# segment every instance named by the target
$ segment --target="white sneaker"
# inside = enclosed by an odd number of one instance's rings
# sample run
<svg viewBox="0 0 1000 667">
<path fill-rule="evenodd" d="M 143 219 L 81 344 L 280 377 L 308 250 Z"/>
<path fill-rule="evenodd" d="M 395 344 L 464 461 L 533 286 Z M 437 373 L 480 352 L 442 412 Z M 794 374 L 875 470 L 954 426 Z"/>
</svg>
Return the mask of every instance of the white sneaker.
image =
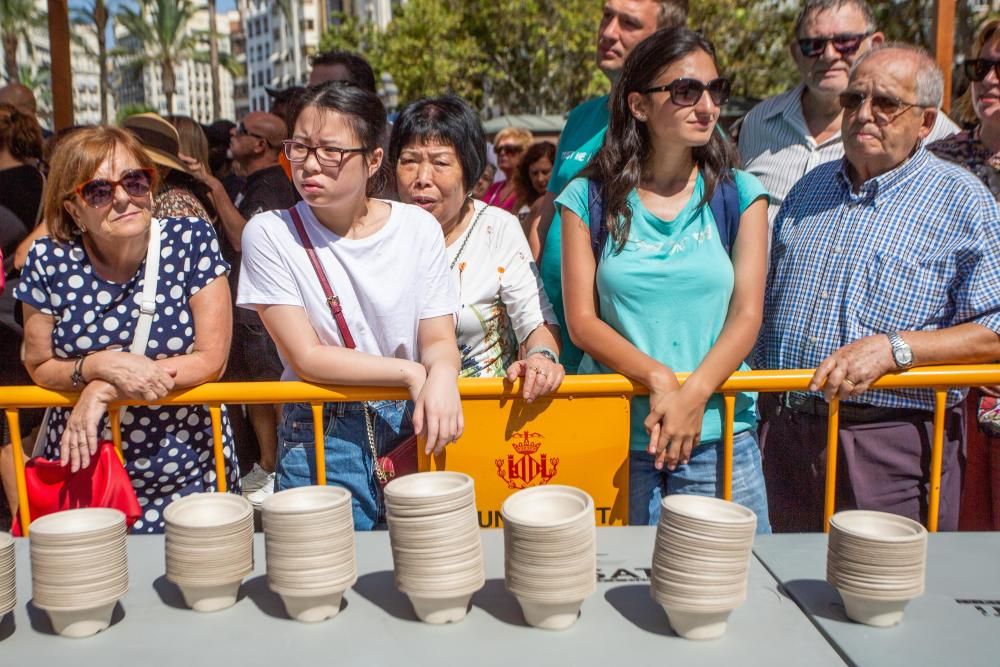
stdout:
<svg viewBox="0 0 1000 667">
<path fill-rule="evenodd" d="M 242 494 L 251 504 L 258 505 L 272 493 L 275 480 L 275 473 L 264 470 L 260 465 L 255 463 L 252 469 L 247 475 L 243 476 L 241 481 L 242 487 Z M 259 495 L 259 500 L 254 499 Z"/>
</svg>

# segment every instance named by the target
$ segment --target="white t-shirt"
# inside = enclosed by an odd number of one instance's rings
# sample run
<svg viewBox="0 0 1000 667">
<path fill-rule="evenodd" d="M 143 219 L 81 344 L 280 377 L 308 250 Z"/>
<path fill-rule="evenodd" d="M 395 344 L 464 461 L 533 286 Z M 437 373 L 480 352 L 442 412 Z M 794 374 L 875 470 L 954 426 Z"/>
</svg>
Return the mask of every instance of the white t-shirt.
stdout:
<svg viewBox="0 0 1000 667">
<path fill-rule="evenodd" d="M 372 236 L 358 240 L 341 237 L 319 223 L 305 201 L 295 205 L 334 293 L 339 297 L 347 324 L 358 350 L 377 355 L 418 361 L 417 334 L 419 320 L 457 313 L 459 295 L 449 271 L 441 227 L 432 215 L 413 205 L 391 202 L 390 220 Z M 303 307 L 322 344 L 342 346 L 343 342 L 321 286 L 288 212 L 270 211 L 253 216 L 242 235 L 242 260 L 237 305 L 250 309 L 257 305 L 290 305 Z M 283 380 L 298 379 L 284 358 Z"/>
<path fill-rule="evenodd" d="M 543 289 L 539 274 L 520 224 L 514 216 L 501 209 L 474 200 L 474 223 L 447 248 L 449 266 L 453 263 L 452 274 L 458 287 L 461 304 L 456 333 L 462 360 L 461 377 L 494 377 L 504 375 L 508 366 L 518 359 L 519 345 L 542 323 L 557 324 L 557 320 Z"/>
</svg>

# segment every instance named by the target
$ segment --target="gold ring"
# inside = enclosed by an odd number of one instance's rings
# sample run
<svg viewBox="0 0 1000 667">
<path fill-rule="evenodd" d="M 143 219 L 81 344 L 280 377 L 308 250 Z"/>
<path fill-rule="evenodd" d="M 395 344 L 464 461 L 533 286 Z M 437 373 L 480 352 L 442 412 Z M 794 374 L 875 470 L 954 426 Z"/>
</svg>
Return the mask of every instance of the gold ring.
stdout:
<svg viewBox="0 0 1000 667">
<path fill-rule="evenodd" d="M 848 378 L 846 378 L 842 381 L 849 384 L 852 386 L 856 386 L 856 383 Z"/>
</svg>

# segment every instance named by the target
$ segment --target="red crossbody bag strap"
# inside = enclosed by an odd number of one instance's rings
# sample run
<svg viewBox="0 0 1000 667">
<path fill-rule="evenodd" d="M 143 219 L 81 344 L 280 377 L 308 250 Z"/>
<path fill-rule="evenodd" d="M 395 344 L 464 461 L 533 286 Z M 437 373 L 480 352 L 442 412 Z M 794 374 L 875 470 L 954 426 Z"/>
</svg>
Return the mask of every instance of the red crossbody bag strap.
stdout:
<svg viewBox="0 0 1000 667">
<path fill-rule="evenodd" d="M 334 292 L 327 278 L 303 223 L 300 215 L 296 208 L 292 207 L 288 210 L 322 288 L 330 311 L 335 320 L 346 348 L 355 349 L 356 345 L 350 331 L 343 313 L 339 298 Z"/>
</svg>

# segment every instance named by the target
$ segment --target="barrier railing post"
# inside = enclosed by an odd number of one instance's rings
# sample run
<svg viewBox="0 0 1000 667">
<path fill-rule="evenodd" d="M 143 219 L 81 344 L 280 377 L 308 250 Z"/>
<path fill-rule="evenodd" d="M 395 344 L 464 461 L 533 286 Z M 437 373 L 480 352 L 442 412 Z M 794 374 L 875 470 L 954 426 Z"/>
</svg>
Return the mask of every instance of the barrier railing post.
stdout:
<svg viewBox="0 0 1000 667">
<path fill-rule="evenodd" d="M 5 412 L 11 437 L 12 455 L 14 459 L 15 477 L 18 499 L 18 509 L 21 525 L 21 532 L 22 536 L 28 536 L 30 523 L 30 509 L 28 503 L 27 489 L 25 475 L 24 453 L 19 424 L 19 410 L 15 408 L 7 408 Z"/>
<path fill-rule="evenodd" d="M 734 441 L 735 395 L 726 393 L 724 397 L 724 405 L 723 456 L 723 498 L 728 501 L 732 500 L 733 463 L 734 447 Z"/>
<path fill-rule="evenodd" d="M 834 513 L 836 501 L 837 467 L 839 439 L 839 397 L 835 396 L 828 405 L 827 454 L 825 484 L 824 511 L 823 531 L 828 533 L 830 519 Z"/>
<path fill-rule="evenodd" d="M 221 404 L 214 403 L 209 405 L 210 414 L 212 425 L 214 459 L 217 477 L 216 484 L 218 493 L 224 493 L 227 491 L 226 464 L 222 429 L 221 408 Z"/>
<path fill-rule="evenodd" d="M 123 453 L 123 447 L 121 425 L 122 410 L 114 408 L 109 411 L 110 419 L 110 424 L 112 436 L 112 441 L 115 447 L 115 450 L 121 463 L 124 465 L 125 461 Z"/>
<path fill-rule="evenodd" d="M 323 403 L 314 401 L 311 405 L 313 419 L 315 446 L 317 485 L 322 486 L 326 486 L 325 451 L 325 447 L 323 421 Z"/>
<path fill-rule="evenodd" d="M 934 427 L 930 466 L 930 488 L 929 492 L 927 528 L 929 532 L 937 532 L 938 528 L 944 439 L 945 414 L 947 405 L 947 389 L 935 388 Z"/>
</svg>

